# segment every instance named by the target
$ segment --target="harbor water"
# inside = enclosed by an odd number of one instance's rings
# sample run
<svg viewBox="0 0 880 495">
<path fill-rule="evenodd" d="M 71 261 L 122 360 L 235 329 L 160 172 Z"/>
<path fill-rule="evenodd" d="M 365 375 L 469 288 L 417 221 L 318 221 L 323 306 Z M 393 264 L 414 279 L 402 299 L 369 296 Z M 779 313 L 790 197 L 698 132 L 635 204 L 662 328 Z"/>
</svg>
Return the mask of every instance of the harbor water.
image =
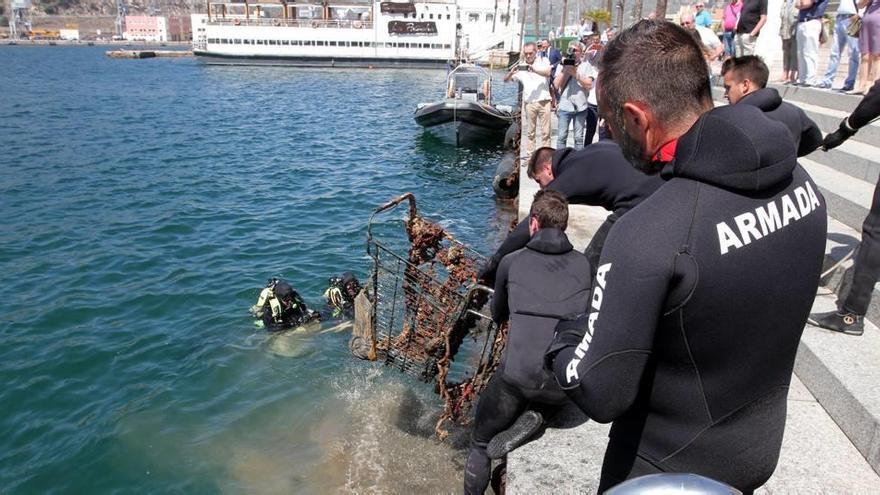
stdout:
<svg viewBox="0 0 880 495">
<path fill-rule="evenodd" d="M 501 150 L 455 150 L 423 134 L 410 118 L 416 104 L 441 97 L 444 71 L 380 70 L 310 70 L 263 67 L 208 67 L 192 59 L 114 60 L 104 56 L 102 47 L 0 47 L 0 150 L 0 297 L 0 492 L 15 493 L 439 493 L 460 490 L 462 451 L 429 438 L 439 404 L 429 385 L 414 382 L 389 369 L 354 360 L 347 351 L 348 329 L 331 325 L 281 337 L 268 336 L 247 313 L 269 276 L 283 276 L 317 307 L 328 277 L 350 270 L 364 279 L 371 266 L 365 250 L 367 218 L 374 207 L 407 190 L 416 193 L 421 211 L 478 250 L 486 253 L 499 241 L 511 218 L 494 200 L 490 181 Z M 495 94 L 511 104 L 515 90 L 497 77 Z"/>
</svg>

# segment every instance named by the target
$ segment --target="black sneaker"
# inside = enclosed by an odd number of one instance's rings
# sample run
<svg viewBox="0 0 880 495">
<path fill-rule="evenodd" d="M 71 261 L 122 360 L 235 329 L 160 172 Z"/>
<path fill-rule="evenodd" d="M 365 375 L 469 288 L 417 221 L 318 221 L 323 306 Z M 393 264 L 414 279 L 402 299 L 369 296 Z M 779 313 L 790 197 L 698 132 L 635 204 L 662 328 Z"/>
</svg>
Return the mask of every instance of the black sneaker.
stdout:
<svg viewBox="0 0 880 495">
<path fill-rule="evenodd" d="M 543 424 L 543 418 L 541 414 L 532 410 L 527 410 L 518 418 L 510 428 L 501 432 L 494 436 L 487 446 L 487 455 L 494 460 L 500 459 L 518 447 L 522 445 L 536 433 L 538 432 Z"/>
<path fill-rule="evenodd" d="M 863 316 L 853 314 L 848 312 L 833 311 L 825 313 L 810 314 L 808 321 L 811 325 L 830 330 L 856 336 L 864 334 L 864 327 Z"/>
</svg>

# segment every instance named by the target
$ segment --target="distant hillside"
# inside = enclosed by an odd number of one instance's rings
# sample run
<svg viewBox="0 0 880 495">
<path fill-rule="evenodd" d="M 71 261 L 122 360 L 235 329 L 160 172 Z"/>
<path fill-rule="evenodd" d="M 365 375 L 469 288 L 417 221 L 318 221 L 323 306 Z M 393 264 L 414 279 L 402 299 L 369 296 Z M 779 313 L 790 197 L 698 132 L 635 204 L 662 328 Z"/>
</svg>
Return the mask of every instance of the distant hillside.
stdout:
<svg viewBox="0 0 880 495">
<path fill-rule="evenodd" d="M 32 13 L 34 16 L 49 15 L 76 16 L 90 16 L 95 15 L 104 16 L 117 14 L 116 0 L 34 0 Z M 192 12 L 192 2 L 187 0 L 158 0 L 158 7 L 163 15 L 173 15 L 188 14 Z M 126 0 L 129 14 L 134 15 L 147 14 L 150 0 Z M 199 6 L 203 8 L 201 2 Z"/>
</svg>

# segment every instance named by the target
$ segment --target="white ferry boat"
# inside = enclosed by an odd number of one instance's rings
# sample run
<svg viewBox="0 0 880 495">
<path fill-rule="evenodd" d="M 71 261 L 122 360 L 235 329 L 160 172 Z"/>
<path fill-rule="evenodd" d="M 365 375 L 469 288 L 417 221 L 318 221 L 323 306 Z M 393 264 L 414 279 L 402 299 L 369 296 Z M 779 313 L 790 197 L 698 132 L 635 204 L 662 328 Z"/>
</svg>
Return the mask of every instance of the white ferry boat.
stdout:
<svg viewBox="0 0 880 495">
<path fill-rule="evenodd" d="M 209 2 L 206 14 L 192 14 L 194 54 L 208 64 L 288 65 L 308 67 L 372 67 L 443 68 L 450 61 L 459 58 L 477 59 L 487 56 L 490 50 L 517 51 L 519 47 L 518 4 L 512 0 L 439 0 L 407 3 L 377 1 L 365 4 Z"/>
</svg>

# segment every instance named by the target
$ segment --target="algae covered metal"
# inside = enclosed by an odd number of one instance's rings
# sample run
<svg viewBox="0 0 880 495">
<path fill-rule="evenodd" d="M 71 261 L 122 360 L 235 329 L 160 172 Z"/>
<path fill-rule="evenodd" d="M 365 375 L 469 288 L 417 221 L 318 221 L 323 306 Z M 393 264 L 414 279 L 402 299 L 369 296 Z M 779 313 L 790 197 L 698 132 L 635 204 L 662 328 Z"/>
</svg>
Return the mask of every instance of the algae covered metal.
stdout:
<svg viewBox="0 0 880 495">
<path fill-rule="evenodd" d="M 449 234 L 443 227 L 418 215 L 415 196 L 411 193 L 406 193 L 379 207 L 372 214 L 369 220 L 367 250 L 373 261 L 372 280 L 365 296 L 369 301 L 369 315 L 358 314 L 353 340 L 360 342 L 351 349 L 360 357 L 381 361 L 423 381 L 436 383 L 436 391 L 444 401 L 444 410 L 434 429 L 441 440 L 447 435 L 444 425 L 449 421 L 466 424 L 473 401 L 488 382 L 498 365 L 506 338 L 506 328 L 498 328 L 484 308 L 493 290 L 476 282 L 476 268 L 483 258 Z M 406 219 L 390 215 L 404 202 L 409 203 Z M 391 218 L 378 224 L 379 215 Z M 408 243 L 401 241 L 405 231 Z"/>
</svg>

